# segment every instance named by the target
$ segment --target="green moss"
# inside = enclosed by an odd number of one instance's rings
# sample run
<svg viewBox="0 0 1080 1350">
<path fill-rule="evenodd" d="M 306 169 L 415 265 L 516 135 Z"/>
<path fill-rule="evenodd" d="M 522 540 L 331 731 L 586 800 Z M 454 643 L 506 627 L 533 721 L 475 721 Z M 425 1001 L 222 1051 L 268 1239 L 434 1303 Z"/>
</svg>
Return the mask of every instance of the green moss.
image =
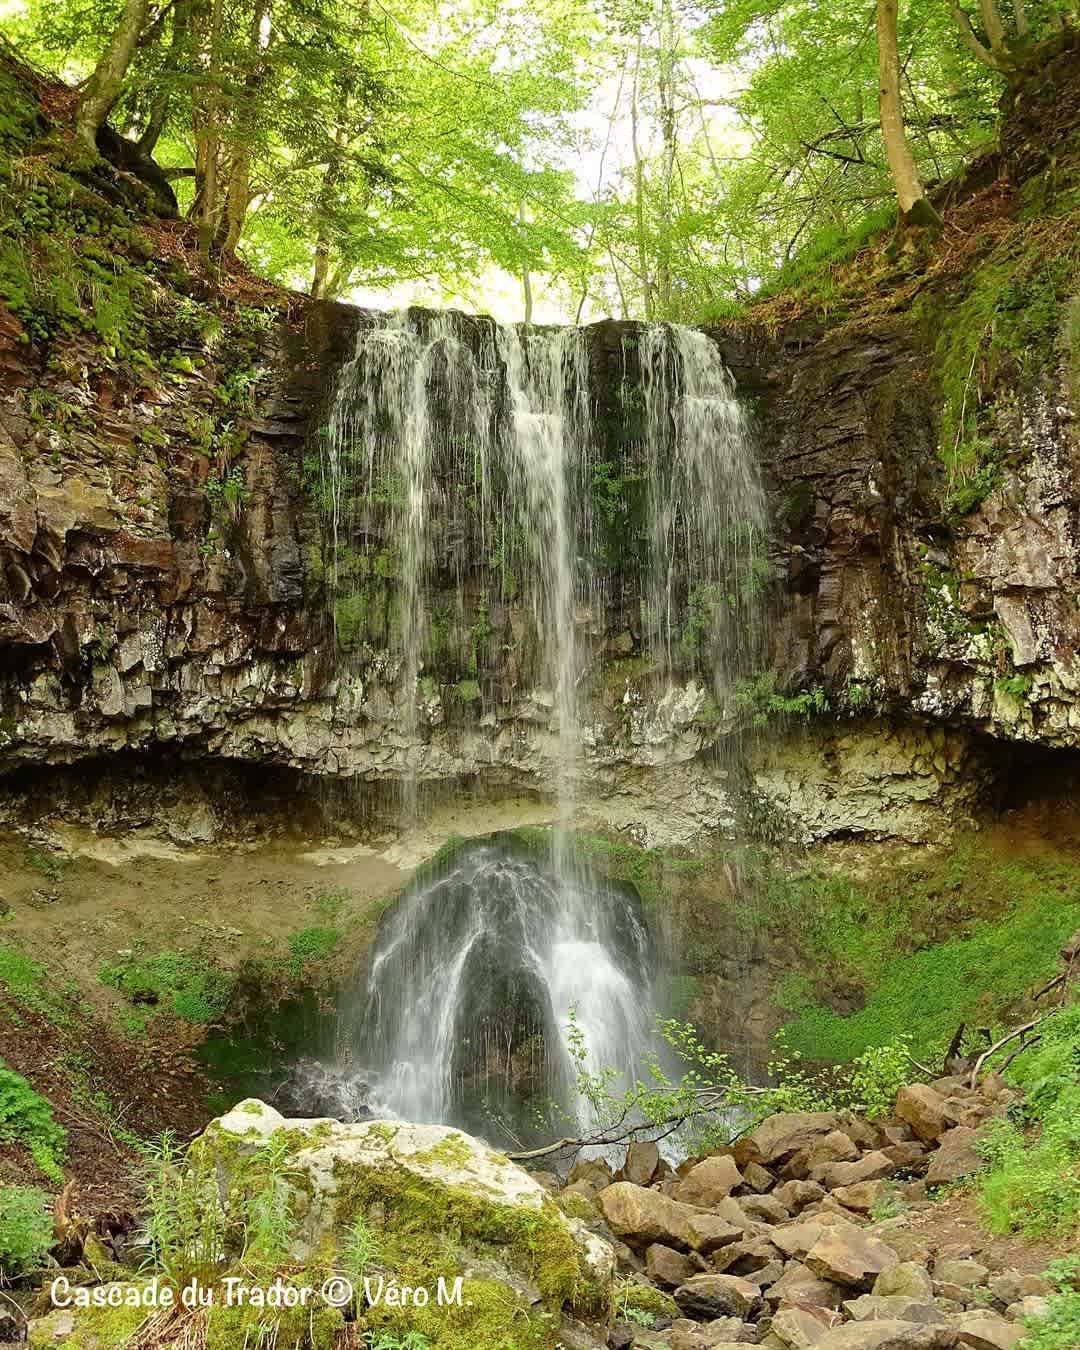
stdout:
<svg viewBox="0 0 1080 1350">
<path fill-rule="evenodd" d="M 288 940 L 290 955 L 290 969 L 294 977 L 299 978 L 309 966 L 325 961 L 334 954 L 340 943 L 341 935 L 338 929 L 328 926 L 314 926 L 292 933 Z"/>
<path fill-rule="evenodd" d="M 56 981 L 51 980 L 46 968 L 10 945 L 0 943 L 0 983 L 14 1000 L 57 1025 L 65 1025 L 71 1022 L 70 1012 L 52 991 Z"/>
<path fill-rule="evenodd" d="M 345 1325 L 341 1310 L 326 1305 L 316 1296 L 309 1306 L 279 1309 L 216 1305 L 211 1309 L 207 1325 L 206 1350 L 272 1350 L 276 1347 L 301 1347 L 305 1350 L 333 1350 Z M 306 1275 L 283 1278 L 283 1285 L 299 1288 L 320 1288 L 322 1277 L 321 1273 L 310 1281 Z"/>
<path fill-rule="evenodd" d="M 491 1279 L 465 1279 L 462 1286 L 462 1307 L 454 1304 L 435 1305 L 434 1301 L 424 1308 L 393 1309 L 383 1306 L 366 1310 L 361 1319 L 362 1327 L 374 1333 L 381 1332 L 404 1338 L 408 1333 L 423 1336 L 433 1350 L 513 1350 L 553 1350 L 557 1343 L 557 1321 L 551 1313 L 529 1307 L 507 1286 Z M 423 1283 L 428 1284 L 430 1272 Z"/>
<path fill-rule="evenodd" d="M 616 1293 L 616 1310 L 619 1317 L 629 1316 L 633 1320 L 634 1313 L 643 1314 L 656 1320 L 662 1319 L 671 1321 L 683 1316 L 677 1304 L 671 1296 L 652 1286 L 643 1284 L 635 1280 L 627 1280 L 620 1285 Z"/>
<path fill-rule="evenodd" d="M 460 1244 L 472 1250 L 489 1250 L 493 1258 L 516 1263 L 534 1282 L 547 1309 L 555 1314 L 565 1307 L 586 1318 L 604 1312 L 605 1296 L 595 1285 L 560 1212 L 548 1197 L 535 1210 L 478 1197 L 469 1190 L 427 1180 L 400 1166 L 352 1167 L 339 1160 L 334 1170 L 338 1185 L 338 1225 L 347 1225 L 362 1215 L 375 1227 L 373 1216 L 379 1216 L 378 1242 L 387 1264 L 401 1283 L 428 1283 L 432 1270 L 450 1272 L 445 1265 Z"/>
<path fill-rule="evenodd" d="M 809 968 L 797 983 L 788 975 L 778 994 L 796 1014 L 786 1029 L 791 1047 L 811 1059 L 844 1061 L 914 1030 L 917 1036 L 916 1053 L 932 1054 L 949 1039 L 959 1022 L 988 1027 L 1007 1017 L 1010 1004 L 1053 970 L 1060 945 L 1080 923 L 1080 862 L 1049 850 L 1016 857 L 994 850 L 982 838 L 970 837 L 925 862 L 891 868 L 872 877 L 858 879 L 817 869 L 791 874 L 773 873 L 757 878 L 761 920 L 776 938 L 785 937 L 801 952 Z M 844 1017 L 818 1001 L 819 992 L 845 985 L 863 990 L 864 1006 Z"/>
<path fill-rule="evenodd" d="M 598 1217 L 598 1211 L 596 1205 L 580 1192 L 570 1191 L 555 1196 L 555 1202 L 561 1211 L 569 1217 L 585 1223 L 594 1223 Z"/>
<path fill-rule="evenodd" d="M 119 1350 L 127 1344 L 137 1329 L 148 1319 L 148 1309 L 121 1306 L 117 1307 L 91 1307 L 71 1310 L 75 1321 L 74 1330 L 62 1340 L 66 1350 Z M 47 1317 L 31 1323 L 30 1350 L 42 1350 L 56 1345 L 55 1324 L 65 1322 L 69 1314 L 64 1310 L 59 1310 Z"/>
<path fill-rule="evenodd" d="M 224 1012 L 230 1000 L 233 984 L 232 977 L 212 964 L 203 956 L 185 952 L 165 951 L 149 956 L 128 956 L 118 962 L 104 965 L 99 972 L 100 982 L 116 989 L 133 1005 L 135 1024 L 142 1025 L 161 1007 L 166 1007 L 183 1020 L 196 1024 L 211 1022 Z"/>
</svg>

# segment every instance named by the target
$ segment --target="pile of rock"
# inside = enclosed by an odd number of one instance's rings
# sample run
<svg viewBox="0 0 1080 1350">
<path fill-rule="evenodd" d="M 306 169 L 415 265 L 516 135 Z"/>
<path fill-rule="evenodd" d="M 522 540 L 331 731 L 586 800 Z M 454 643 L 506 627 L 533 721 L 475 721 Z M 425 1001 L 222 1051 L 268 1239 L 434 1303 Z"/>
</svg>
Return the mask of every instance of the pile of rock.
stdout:
<svg viewBox="0 0 1080 1350">
<path fill-rule="evenodd" d="M 730 1146 L 671 1170 L 651 1143 L 633 1144 L 618 1174 L 602 1161 L 582 1161 L 571 1172 L 559 1203 L 580 1210 L 591 1204 L 615 1242 L 621 1266 L 631 1277 L 621 1307 L 666 1308 L 648 1332 L 629 1319 L 617 1323 L 608 1343 L 617 1350 L 721 1350 L 753 1343 L 774 1350 L 1011 1350 L 1024 1336 L 1022 1319 L 1043 1310 L 1049 1287 L 1038 1277 L 988 1269 L 970 1247 L 940 1244 L 909 1220 L 928 1204 L 928 1188 L 962 1179 L 983 1164 L 974 1146 L 978 1127 L 1005 1110 L 1014 1095 L 999 1077 L 990 1074 L 975 1091 L 955 1077 L 901 1088 L 891 1117 L 871 1123 L 848 1112 L 778 1113 Z M 641 1287 L 652 1301 L 634 1298 Z"/>
</svg>

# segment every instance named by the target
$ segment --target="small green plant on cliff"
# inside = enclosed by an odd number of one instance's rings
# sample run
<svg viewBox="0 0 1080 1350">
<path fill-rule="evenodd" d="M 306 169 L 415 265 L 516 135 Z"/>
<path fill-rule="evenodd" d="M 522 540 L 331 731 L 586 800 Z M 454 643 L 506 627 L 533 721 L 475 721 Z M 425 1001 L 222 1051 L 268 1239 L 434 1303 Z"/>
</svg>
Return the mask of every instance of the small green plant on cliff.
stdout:
<svg viewBox="0 0 1080 1350">
<path fill-rule="evenodd" d="M 232 980 L 226 973 L 195 953 L 167 951 L 148 956 L 128 955 L 117 962 L 104 965 L 99 971 L 99 981 L 117 990 L 133 1005 L 131 1019 L 134 1025 L 142 1025 L 157 1011 L 166 1008 L 183 1020 L 196 1024 L 211 1023 L 225 1011 L 232 993 Z"/>
<path fill-rule="evenodd" d="M 37 1187 L 6 1185 L 0 1188 L 0 1278 L 18 1276 L 40 1267 L 53 1241 L 53 1223 L 50 1206 L 50 1197 Z"/>
<path fill-rule="evenodd" d="M 777 718 L 798 717 L 806 719 L 828 711 L 829 703 L 826 691 L 821 687 L 790 694 L 778 690 L 775 671 L 768 671 L 739 682 L 734 689 L 734 704 L 739 711 L 749 715 L 753 726 L 761 728 Z"/>
<path fill-rule="evenodd" d="M 9 1142 L 21 1143 L 28 1149 L 38 1169 L 53 1182 L 60 1183 L 63 1178 L 61 1167 L 67 1144 L 66 1132 L 54 1119 L 52 1109 L 48 1101 L 36 1091 L 24 1077 L 0 1064 L 0 1143 Z"/>
<path fill-rule="evenodd" d="M 335 951 L 340 943 L 341 935 L 337 928 L 326 926 L 313 926 L 296 932 L 290 935 L 288 942 L 290 953 L 290 970 L 294 977 L 299 978 L 309 966 L 327 960 Z"/>
<path fill-rule="evenodd" d="M 990 1167 L 980 1184 L 980 1204 L 992 1227 L 999 1233 L 1019 1229 L 1032 1236 L 1076 1234 L 1080 1229 L 1080 1000 L 1044 1021 L 1038 1046 L 1017 1058 L 1010 1072 L 1015 1082 L 1025 1090 L 1023 1120 L 1008 1118 L 991 1121 L 982 1134 L 980 1148 Z"/>
</svg>

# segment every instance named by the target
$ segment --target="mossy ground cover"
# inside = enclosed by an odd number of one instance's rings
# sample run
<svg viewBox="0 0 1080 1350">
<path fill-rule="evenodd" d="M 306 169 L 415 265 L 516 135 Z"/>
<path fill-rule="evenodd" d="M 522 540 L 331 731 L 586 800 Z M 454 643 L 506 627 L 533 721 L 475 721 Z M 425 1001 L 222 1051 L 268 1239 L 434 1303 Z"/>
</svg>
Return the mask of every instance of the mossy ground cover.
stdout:
<svg viewBox="0 0 1080 1350">
<path fill-rule="evenodd" d="M 813 1060 L 848 1061 L 867 1049 L 909 1034 L 919 1049 L 931 1056 L 947 1043 L 961 1021 L 973 1028 L 998 1026 L 1027 991 L 1053 971 L 1061 943 L 1080 925 L 1080 860 L 1048 847 L 1010 856 L 976 834 L 919 861 L 890 867 L 863 878 L 818 869 L 767 878 L 763 889 L 765 906 L 762 919 L 774 935 L 787 934 L 795 943 L 803 961 L 776 991 L 790 1016 L 785 1030 L 791 1047 Z M 844 1016 L 829 1006 L 829 992 L 839 987 L 853 988 L 864 1006 Z"/>
</svg>

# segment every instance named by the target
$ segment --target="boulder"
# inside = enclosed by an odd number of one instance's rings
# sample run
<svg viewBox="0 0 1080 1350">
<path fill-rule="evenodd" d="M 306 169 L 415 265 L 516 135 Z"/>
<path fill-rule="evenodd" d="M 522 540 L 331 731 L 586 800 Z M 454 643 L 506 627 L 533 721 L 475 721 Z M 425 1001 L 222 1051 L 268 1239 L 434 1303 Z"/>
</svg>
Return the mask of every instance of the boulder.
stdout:
<svg viewBox="0 0 1080 1350">
<path fill-rule="evenodd" d="M 635 1141 L 629 1145 L 620 1178 L 640 1186 L 648 1186 L 654 1179 L 660 1168 L 660 1158 L 658 1146 L 654 1141 Z M 605 1185 L 610 1183 L 610 1177 Z"/>
<path fill-rule="evenodd" d="M 985 1266 L 971 1258 L 940 1258 L 935 1262 L 934 1271 L 935 1281 L 968 1289 L 985 1284 L 989 1277 L 989 1270 Z"/>
<path fill-rule="evenodd" d="M 744 1214 L 754 1221 L 770 1224 L 782 1224 L 791 1217 L 789 1212 L 779 1200 L 769 1195 L 748 1195 L 739 1197 L 738 1203 Z"/>
<path fill-rule="evenodd" d="M 864 1294 L 855 1299 L 847 1300 L 842 1305 L 844 1311 L 853 1321 L 880 1320 L 896 1320 L 926 1324 L 944 1324 L 947 1318 L 930 1300 L 916 1300 L 903 1295 L 888 1295 Z"/>
<path fill-rule="evenodd" d="M 994 1298 L 1000 1303 L 1009 1305 L 1031 1295 L 1044 1296 L 1053 1293 L 1053 1286 L 1044 1277 L 1024 1274 L 1016 1270 L 1005 1270 L 988 1279 L 987 1283 Z"/>
<path fill-rule="evenodd" d="M 744 1320 L 757 1310 L 761 1302 L 761 1291 L 755 1284 L 741 1278 L 724 1274 L 703 1274 L 694 1277 L 675 1290 L 674 1299 L 686 1314 L 699 1320 L 733 1317 Z"/>
<path fill-rule="evenodd" d="M 1008 1320 L 1022 1322 L 1030 1319 L 1047 1317 L 1050 1307 L 1049 1301 L 1046 1296 L 1036 1295 L 1027 1295 L 1022 1299 L 1008 1306 L 1005 1314 Z"/>
<path fill-rule="evenodd" d="M 742 1168 L 744 1182 L 749 1188 L 758 1193 L 765 1193 L 773 1187 L 776 1179 L 772 1172 L 755 1162 L 750 1162 Z"/>
<path fill-rule="evenodd" d="M 704 1212 L 676 1201 L 658 1191 L 637 1186 L 630 1182 L 617 1182 L 598 1192 L 597 1199 L 606 1222 L 613 1232 L 626 1239 L 631 1246 L 645 1247 L 656 1242 L 682 1248 L 694 1247 L 689 1225 L 691 1220 L 704 1217 Z"/>
<path fill-rule="evenodd" d="M 919 1138 L 928 1143 L 935 1143 L 947 1129 L 951 1123 L 947 1116 L 944 1097 L 932 1087 L 925 1084 L 908 1084 L 899 1089 L 895 1105 L 895 1114 L 911 1128 Z"/>
<path fill-rule="evenodd" d="M 652 1243 L 645 1251 L 646 1270 L 649 1278 L 662 1287 L 673 1288 L 684 1283 L 700 1270 L 691 1257 L 668 1246 L 658 1243 Z"/>
<path fill-rule="evenodd" d="M 784 1160 L 800 1150 L 809 1146 L 811 1142 L 837 1128 L 840 1118 L 836 1112 L 788 1112 L 772 1115 L 760 1124 L 745 1141 L 744 1155 L 752 1151 L 757 1156 L 747 1156 L 745 1161 L 755 1161 L 766 1166 Z M 736 1145 L 736 1158 L 738 1158 L 738 1145 Z"/>
<path fill-rule="evenodd" d="M 286 1246 L 290 1261 L 328 1260 L 360 1215 L 367 1217 L 389 1269 L 404 1268 L 415 1248 L 417 1231 L 445 1238 L 455 1254 L 438 1273 L 448 1279 L 464 1275 L 479 1339 L 490 1324 L 492 1299 L 497 1295 L 507 1303 L 506 1317 L 513 1317 L 515 1298 L 526 1313 L 537 1303 L 558 1318 L 606 1319 L 613 1289 L 614 1255 L 610 1245 L 561 1211 L 544 1187 L 503 1155 L 461 1131 L 444 1126 L 393 1121 L 367 1121 L 345 1124 L 329 1119 L 287 1119 L 261 1101 L 246 1100 L 209 1125 L 188 1151 L 188 1168 L 214 1179 L 227 1212 L 252 1169 L 274 1148 L 278 1180 L 296 1218 Z M 442 1312 L 432 1301 L 431 1317 Z"/>
<path fill-rule="evenodd" d="M 801 1220 L 794 1223 L 778 1227 L 770 1236 L 770 1241 L 787 1256 L 802 1259 L 825 1232 L 825 1224 L 811 1220 Z"/>
<path fill-rule="evenodd" d="M 791 1213 L 796 1213 L 811 1204 L 824 1198 L 826 1191 L 819 1183 L 806 1180 L 794 1179 L 777 1186 L 772 1193 Z"/>
<path fill-rule="evenodd" d="M 771 1334 L 776 1337 L 790 1350 L 810 1350 L 821 1342 L 829 1329 L 840 1322 L 839 1314 L 824 1309 L 792 1308 L 779 1309 L 773 1317 L 770 1327 Z"/>
<path fill-rule="evenodd" d="M 686 1238 L 690 1247 L 704 1255 L 734 1243 L 742 1236 L 742 1230 L 733 1225 L 720 1215 L 704 1211 L 692 1213 L 686 1220 L 685 1227 Z"/>
<path fill-rule="evenodd" d="M 942 1135 L 939 1147 L 933 1156 L 926 1174 L 927 1185 L 944 1184 L 959 1180 L 977 1171 L 986 1164 L 976 1149 L 977 1132 L 967 1126 L 957 1126 L 948 1130 Z"/>
<path fill-rule="evenodd" d="M 889 1183 L 882 1180 L 871 1180 L 838 1187 L 832 1193 L 833 1198 L 846 1208 L 861 1213 L 869 1213 L 873 1208 L 890 1190 Z"/>
<path fill-rule="evenodd" d="M 567 1175 L 567 1184 L 571 1185 L 577 1182 L 585 1182 L 597 1189 L 602 1189 L 612 1184 L 614 1178 L 610 1164 L 604 1159 L 583 1159 L 576 1162 Z"/>
<path fill-rule="evenodd" d="M 715 1251 L 712 1255 L 712 1268 L 719 1273 L 727 1272 L 745 1277 L 753 1277 L 759 1271 L 780 1258 L 779 1250 L 766 1238 L 745 1238 Z"/>
<path fill-rule="evenodd" d="M 743 1184 L 743 1177 L 732 1158 L 724 1154 L 707 1158 L 694 1166 L 685 1174 L 672 1193 L 674 1198 L 681 1203 L 711 1208 L 730 1195 L 735 1188 Z"/>
<path fill-rule="evenodd" d="M 757 1335 L 755 1327 L 736 1318 L 725 1317 L 702 1323 L 682 1318 L 677 1319 L 664 1331 L 672 1350 L 721 1350 L 729 1346 L 743 1346 L 756 1343 Z"/>
<path fill-rule="evenodd" d="M 812 1271 L 824 1279 L 846 1286 L 869 1290 L 878 1276 L 884 1271 L 898 1264 L 899 1259 L 894 1251 L 879 1240 L 853 1227 L 834 1227 L 825 1231 L 806 1255 L 805 1264 Z"/>
<path fill-rule="evenodd" d="M 880 1297 L 901 1296 L 920 1302 L 929 1302 L 933 1296 L 933 1285 L 930 1275 L 923 1265 L 913 1261 L 902 1261 L 898 1264 L 884 1271 L 874 1283 L 872 1294 Z"/>
<path fill-rule="evenodd" d="M 974 1310 L 955 1315 L 952 1319 L 952 1323 L 959 1333 L 960 1345 L 971 1350 L 1011 1350 L 1023 1340 L 1026 1334 L 1025 1328 L 988 1310 Z"/>
<path fill-rule="evenodd" d="M 768 1304 L 780 1306 L 787 1305 L 816 1306 L 831 1309 L 839 1308 L 844 1292 L 833 1283 L 821 1280 L 801 1263 L 792 1262 L 780 1278 L 769 1287 L 765 1294 Z"/>
<path fill-rule="evenodd" d="M 867 1181 L 882 1179 L 894 1175 L 898 1167 L 883 1151 L 875 1150 L 854 1161 L 825 1163 L 811 1167 L 810 1179 L 818 1181 L 830 1190 Z"/>
<path fill-rule="evenodd" d="M 959 1343 L 959 1334 L 954 1328 L 946 1326 L 928 1326 L 893 1320 L 853 1322 L 831 1331 L 819 1342 L 815 1350 L 955 1350 Z"/>
</svg>

